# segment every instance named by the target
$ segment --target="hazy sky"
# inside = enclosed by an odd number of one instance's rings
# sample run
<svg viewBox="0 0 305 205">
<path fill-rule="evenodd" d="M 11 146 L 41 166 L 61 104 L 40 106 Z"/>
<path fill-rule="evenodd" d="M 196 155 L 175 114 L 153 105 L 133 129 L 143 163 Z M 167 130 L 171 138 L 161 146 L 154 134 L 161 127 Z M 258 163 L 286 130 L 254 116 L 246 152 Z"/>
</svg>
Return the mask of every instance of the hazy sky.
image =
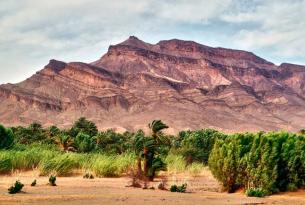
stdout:
<svg viewBox="0 0 305 205">
<path fill-rule="evenodd" d="M 249 50 L 266 59 L 278 64 L 282 62 L 288 62 L 300 64 L 305 64 L 305 0 L 175 0 L 48 0 L 0 0 L 0 83 L 18 82 L 30 76 L 47 64 L 49 59 L 57 59 L 65 61 L 76 61 L 91 62 L 97 59 L 107 51 L 109 45 L 118 43 L 133 35 L 147 42 L 155 43 L 161 40 L 176 38 L 187 40 L 193 40 L 206 45 Z"/>
</svg>

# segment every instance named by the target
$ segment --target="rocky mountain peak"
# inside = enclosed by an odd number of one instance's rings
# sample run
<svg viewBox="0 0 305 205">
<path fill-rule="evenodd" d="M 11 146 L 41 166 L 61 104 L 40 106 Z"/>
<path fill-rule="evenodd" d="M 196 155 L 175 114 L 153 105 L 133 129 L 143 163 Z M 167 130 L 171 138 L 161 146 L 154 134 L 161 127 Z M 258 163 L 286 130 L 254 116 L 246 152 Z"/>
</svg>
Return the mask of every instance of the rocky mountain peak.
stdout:
<svg viewBox="0 0 305 205">
<path fill-rule="evenodd" d="M 64 62 L 53 59 L 51 59 L 48 64 L 44 67 L 44 69 L 49 70 L 51 70 L 57 73 L 59 72 L 67 66 L 68 65 Z"/>
<path fill-rule="evenodd" d="M 207 127 L 230 132 L 241 131 L 273 130 L 282 129 L 295 131 L 305 126 L 305 70 L 303 66 L 284 63 L 278 66 L 250 52 L 230 49 L 209 47 L 195 42 L 176 39 L 160 41 L 156 44 L 146 43 L 133 35 L 123 42 L 109 47 L 109 51 L 98 60 L 90 64 L 78 62 L 68 63 L 52 59 L 44 68 L 25 81 L 17 84 L 0 85 L 0 123 L 7 125 L 24 125 L 32 123 L 33 119 L 45 125 L 55 124 L 61 127 L 69 126 L 79 117 L 84 116 L 92 120 L 101 128 L 117 128 L 129 130 L 134 130 L 146 127 L 147 123 L 154 119 L 161 119 L 176 131 L 184 129 L 195 129 Z"/>
<path fill-rule="evenodd" d="M 124 45 L 136 47 L 140 48 L 149 49 L 152 45 L 141 40 L 135 36 L 130 36 L 129 38 L 121 43 L 120 43 L 116 46 Z"/>
</svg>

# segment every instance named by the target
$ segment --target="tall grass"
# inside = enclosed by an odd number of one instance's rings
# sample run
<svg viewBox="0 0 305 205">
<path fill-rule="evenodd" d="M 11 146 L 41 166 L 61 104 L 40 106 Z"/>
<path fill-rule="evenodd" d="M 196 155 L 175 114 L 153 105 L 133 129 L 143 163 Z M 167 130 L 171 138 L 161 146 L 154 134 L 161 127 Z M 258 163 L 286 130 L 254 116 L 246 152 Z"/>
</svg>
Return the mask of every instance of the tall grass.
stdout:
<svg viewBox="0 0 305 205">
<path fill-rule="evenodd" d="M 64 153 L 51 146 L 36 145 L 24 147 L 19 145 L 10 150 L 0 151 L 0 174 L 8 174 L 15 170 L 24 171 L 34 169 L 38 169 L 41 175 L 46 176 L 52 174 L 59 176 L 67 176 L 71 175 L 75 172 L 83 171 L 84 173 L 88 171 L 95 173 L 96 176 L 101 177 L 111 177 L 120 176 L 125 173 L 131 168 L 134 167 L 136 160 L 134 154 L 116 155 L 111 155 L 111 156 L 95 153 L 86 154 L 74 153 Z"/>
<path fill-rule="evenodd" d="M 5 174 L 9 173 L 12 169 L 12 163 L 10 159 L 7 159 L 1 156 L 0 157 L 0 174 Z"/>
<path fill-rule="evenodd" d="M 196 162 L 194 163 L 193 163 L 187 167 L 188 172 L 191 176 L 195 177 L 200 175 L 205 169 L 205 167 L 202 163 L 198 163 Z"/>
<path fill-rule="evenodd" d="M 9 171 L 19 170 L 24 171 L 33 169 L 38 167 L 38 166 L 43 159 L 48 159 L 52 158 L 58 154 L 59 152 L 54 149 L 44 147 L 44 146 L 39 147 L 38 145 L 33 145 L 35 146 L 29 146 L 25 149 L 21 148 L 21 146 L 17 146 L 17 147 L 10 150 L 0 151 L 0 163 L 2 163 L 6 162 L 6 163 L 10 162 L 11 166 Z"/>
<path fill-rule="evenodd" d="M 196 176 L 200 175 L 205 168 L 205 166 L 201 163 L 199 163 L 195 162 L 189 165 L 186 164 L 185 159 L 180 155 L 176 155 L 170 154 L 166 157 L 165 161 L 167 164 L 167 170 L 169 174 L 187 173 L 191 175 L 192 176 Z"/>
<path fill-rule="evenodd" d="M 47 175 L 53 174 L 57 176 L 67 176 L 72 174 L 73 170 L 77 169 L 79 167 L 77 162 L 77 158 L 74 156 L 67 153 L 66 154 L 62 154 L 50 159 L 43 159 L 39 165 L 40 175 L 46 176 Z"/>
<path fill-rule="evenodd" d="M 68 153 L 62 152 L 53 146 L 39 145 L 24 146 L 19 145 L 10 150 L 0 151 L 0 174 L 8 174 L 14 171 L 25 171 L 34 169 L 38 169 L 40 175 L 47 176 L 52 174 L 58 176 L 67 176 L 72 175 L 75 173 L 83 172 L 83 174 L 90 172 L 94 173 L 95 176 L 100 177 L 116 177 L 121 176 L 126 173 L 132 168 L 136 168 L 136 156 L 132 153 L 121 155 L 108 155 L 96 153 L 91 153 L 87 154 L 83 153 Z M 183 156 L 170 154 L 166 157 L 165 161 L 167 165 L 167 170 L 169 174 L 188 173 L 193 176 L 196 176 L 200 174 L 205 167 L 199 163 L 194 163 L 188 166 L 187 166 Z"/>
<path fill-rule="evenodd" d="M 101 177 L 116 177 L 120 176 L 128 171 L 129 169 L 134 167 L 135 165 L 136 159 L 135 161 L 135 156 L 131 154 L 125 154 L 127 155 L 115 156 L 111 156 L 101 155 L 93 157 L 91 161 L 91 165 L 90 169 L 96 176 Z"/>
<path fill-rule="evenodd" d="M 176 155 L 170 154 L 166 157 L 165 162 L 167 165 L 167 169 L 168 173 L 172 174 L 181 173 L 186 171 L 186 163 L 183 157 L 179 155 Z"/>
</svg>

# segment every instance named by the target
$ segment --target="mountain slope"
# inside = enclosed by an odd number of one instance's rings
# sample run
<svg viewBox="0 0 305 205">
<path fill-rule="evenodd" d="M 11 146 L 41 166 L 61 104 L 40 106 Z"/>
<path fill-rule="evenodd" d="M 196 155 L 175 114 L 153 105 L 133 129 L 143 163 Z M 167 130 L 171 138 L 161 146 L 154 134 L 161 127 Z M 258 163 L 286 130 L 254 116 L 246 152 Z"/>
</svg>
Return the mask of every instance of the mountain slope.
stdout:
<svg viewBox="0 0 305 205">
<path fill-rule="evenodd" d="M 222 48 L 213 48 L 190 41 L 184 41 L 175 39 L 152 44 L 146 43 L 132 36 L 120 44 L 109 47 L 108 52 L 98 60 L 89 64 L 77 62 L 68 63 L 52 60 L 43 69 L 21 83 L 0 85 L 0 122 L 6 125 L 24 125 L 37 121 L 47 126 L 53 124 L 63 127 L 70 126 L 72 122 L 81 116 L 91 119 L 101 128 L 117 128 L 121 130 L 133 130 L 146 127 L 147 123 L 154 119 L 162 119 L 172 128 L 171 133 L 183 129 L 193 129 L 205 127 L 209 127 L 226 131 L 245 131 L 286 129 L 294 132 L 305 126 L 302 120 L 305 116 L 305 67 L 285 63 L 277 66 L 249 52 Z"/>
</svg>

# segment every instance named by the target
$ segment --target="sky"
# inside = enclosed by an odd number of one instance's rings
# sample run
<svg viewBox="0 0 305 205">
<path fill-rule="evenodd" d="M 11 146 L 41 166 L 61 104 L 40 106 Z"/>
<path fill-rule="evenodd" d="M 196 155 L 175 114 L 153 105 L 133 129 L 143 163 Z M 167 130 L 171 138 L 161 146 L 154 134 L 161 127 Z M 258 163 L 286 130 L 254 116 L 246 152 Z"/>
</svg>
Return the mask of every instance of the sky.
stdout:
<svg viewBox="0 0 305 205">
<path fill-rule="evenodd" d="M 67 62 L 75 61 L 90 62 L 97 60 L 106 52 L 109 46 L 123 41 L 133 35 L 144 41 L 151 43 L 156 43 L 161 40 L 173 39 L 192 40 L 205 45 L 238 49 L 250 51 L 276 64 L 286 62 L 305 65 L 305 0 L 111 0 L 0 0 L 0 84 L 7 83 L 15 83 L 26 79 L 47 64 L 50 59 L 55 59 Z"/>
</svg>

